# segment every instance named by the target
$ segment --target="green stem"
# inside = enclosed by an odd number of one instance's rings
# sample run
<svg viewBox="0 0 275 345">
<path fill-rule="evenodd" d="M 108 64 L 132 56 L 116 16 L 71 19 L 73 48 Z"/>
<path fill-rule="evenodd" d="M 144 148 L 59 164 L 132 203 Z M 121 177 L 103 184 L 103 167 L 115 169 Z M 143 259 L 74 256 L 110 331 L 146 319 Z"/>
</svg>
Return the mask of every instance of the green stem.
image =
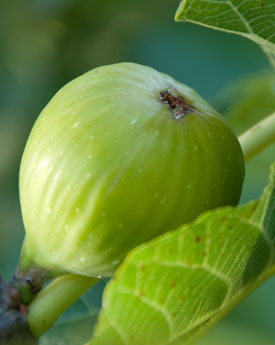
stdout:
<svg viewBox="0 0 275 345">
<path fill-rule="evenodd" d="M 244 155 L 245 161 L 248 161 L 274 142 L 275 142 L 275 112 L 261 121 L 241 135 L 239 137 L 239 141 L 241 145 Z"/>
<path fill-rule="evenodd" d="M 37 295 L 29 307 L 27 319 L 30 330 L 37 338 L 44 334 L 65 311 L 84 293 L 91 287 L 96 284 L 99 280 L 98 278 L 94 278 L 72 274 L 69 274 L 56 279 L 40 292 Z"/>
</svg>

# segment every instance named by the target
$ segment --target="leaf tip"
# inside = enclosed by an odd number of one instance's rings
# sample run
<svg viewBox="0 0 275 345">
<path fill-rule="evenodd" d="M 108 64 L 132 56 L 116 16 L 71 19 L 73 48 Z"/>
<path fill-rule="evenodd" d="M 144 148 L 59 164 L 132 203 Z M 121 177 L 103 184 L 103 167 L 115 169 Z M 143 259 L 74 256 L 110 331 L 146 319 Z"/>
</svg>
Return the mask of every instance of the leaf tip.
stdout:
<svg viewBox="0 0 275 345">
<path fill-rule="evenodd" d="M 186 0 L 182 0 L 180 3 L 178 8 L 175 14 L 174 20 L 177 22 L 183 21 L 185 20 L 184 16 L 186 4 L 187 2 Z"/>
</svg>

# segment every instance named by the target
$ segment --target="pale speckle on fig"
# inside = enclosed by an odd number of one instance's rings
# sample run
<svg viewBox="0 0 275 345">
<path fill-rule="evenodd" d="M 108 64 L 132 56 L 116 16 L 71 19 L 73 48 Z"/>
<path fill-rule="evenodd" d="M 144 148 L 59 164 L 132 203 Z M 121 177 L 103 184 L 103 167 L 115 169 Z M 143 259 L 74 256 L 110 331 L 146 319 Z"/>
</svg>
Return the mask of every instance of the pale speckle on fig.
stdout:
<svg viewBox="0 0 275 345">
<path fill-rule="evenodd" d="M 57 183 L 60 176 L 60 172 L 57 172 L 54 177 L 52 183 L 55 184 Z"/>
<path fill-rule="evenodd" d="M 154 199 L 155 199 L 159 198 L 160 194 L 161 193 L 157 192 L 155 193 L 154 194 Z"/>
<path fill-rule="evenodd" d="M 165 196 L 161 199 L 160 204 L 160 205 L 164 205 L 166 202 L 167 196 Z"/>
<path fill-rule="evenodd" d="M 87 173 L 86 176 L 87 180 L 88 179 L 91 177 L 91 173 Z"/>
<path fill-rule="evenodd" d="M 39 167 L 43 168 L 47 168 L 49 164 L 49 160 L 47 159 L 45 159 L 41 161 L 39 165 Z"/>
<path fill-rule="evenodd" d="M 81 121 L 77 121 L 77 122 L 73 124 L 72 128 L 75 128 L 79 126 L 80 122 Z"/>
<path fill-rule="evenodd" d="M 154 137 L 160 136 L 159 135 L 159 131 L 156 131 L 154 135 Z"/>
<path fill-rule="evenodd" d="M 131 126 L 135 124 L 137 121 L 137 119 L 133 119 L 130 123 Z"/>
</svg>

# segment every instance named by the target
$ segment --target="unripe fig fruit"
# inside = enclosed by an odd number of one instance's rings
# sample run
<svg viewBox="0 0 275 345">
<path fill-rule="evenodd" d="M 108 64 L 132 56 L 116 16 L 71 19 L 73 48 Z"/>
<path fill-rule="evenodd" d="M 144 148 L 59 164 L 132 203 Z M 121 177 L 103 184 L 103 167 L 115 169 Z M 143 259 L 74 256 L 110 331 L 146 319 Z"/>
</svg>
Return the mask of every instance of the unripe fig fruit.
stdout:
<svg viewBox="0 0 275 345">
<path fill-rule="evenodd" d="M 226 205 L 235 205 L 239 202 L 244 176 L 244 162 L 239 142 L 221 116 L 192 89 L 151 68 L 132 63 L 121 63 L 95 69 L 70 82 L 57 93 L 41 113 L 29 137 L 22 161 L 20 173 L 20 192 L 22 211 L 26 232 L 22 260 L 29 257 L 38 267 L 93 276 L 110 276 L 129 250 L 139 244 L 193 219 L 206 210 Z"/>
</svg>

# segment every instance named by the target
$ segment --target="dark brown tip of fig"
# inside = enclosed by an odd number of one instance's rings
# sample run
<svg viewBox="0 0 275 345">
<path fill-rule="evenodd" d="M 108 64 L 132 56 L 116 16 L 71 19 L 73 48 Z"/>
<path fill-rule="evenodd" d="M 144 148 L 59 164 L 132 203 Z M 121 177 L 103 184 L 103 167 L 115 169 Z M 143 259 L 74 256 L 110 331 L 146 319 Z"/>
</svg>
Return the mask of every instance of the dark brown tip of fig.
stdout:
<svg viewBox="0 0 275 345">
<path fill-rule="evenodd" d="M 173 94 L 171 91 L 167 90 L 166 91 L 162 91 L 160 94 L 160 98 L 161 102 L 168 105 L 173 115 L 176 120 L 180 119 L 187 113 L 194 112 L 196 109 L 181 96 L 179 95 Z"/>
</svg>

